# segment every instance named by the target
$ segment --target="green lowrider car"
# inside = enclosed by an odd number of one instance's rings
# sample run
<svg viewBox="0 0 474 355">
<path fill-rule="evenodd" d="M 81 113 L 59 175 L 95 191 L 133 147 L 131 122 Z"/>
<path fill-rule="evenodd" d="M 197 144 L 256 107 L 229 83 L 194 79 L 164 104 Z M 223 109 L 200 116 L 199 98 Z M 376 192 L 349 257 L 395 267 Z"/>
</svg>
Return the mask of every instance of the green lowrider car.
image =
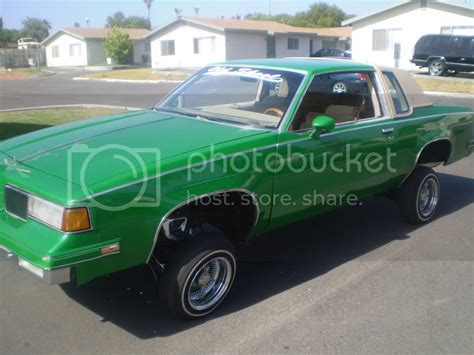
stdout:
<svg viewBox="0 0 474 355">
<path fill-rule="evenodd" d="M 470 155 L 473 143 L 473 111 L 465 107 L 433 105 L 409 75 L 403 71 L 334 59 L 294 59 L 232 61 L 208 66 L 186 81 L 151 109 L 82 121 L 46 129 L 0 142 L 0 247 L 22 267 L 51 284 L 70 282 L 80 285 L 103 275 L 148 263 L 158 280 L 162 301 L 180 317 L 197 318 L 210 313 L 222 302 L 231 288 L 236 272 L 235 244 L 288 224 L 375 195 L 390 195 L 400 204 L 402 216 L 410 223 L 423 223 L 432 219 L 440 198 L 440 184 L 432 168 L 440 164 L 449 164 Z"/>
</svg>

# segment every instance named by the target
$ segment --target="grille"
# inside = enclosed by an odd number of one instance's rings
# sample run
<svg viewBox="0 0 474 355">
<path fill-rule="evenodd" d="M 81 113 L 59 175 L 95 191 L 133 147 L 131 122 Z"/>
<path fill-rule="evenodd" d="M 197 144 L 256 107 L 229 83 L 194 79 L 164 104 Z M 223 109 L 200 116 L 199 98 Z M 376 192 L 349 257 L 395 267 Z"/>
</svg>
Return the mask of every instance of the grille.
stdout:
<svg viewBox="0 0 474 355">
<path fill-rule="evenodd" d="M 9 213 L 15 216 L 24 220 L 28 219 L 28 196 L 26 193 L 19 190 L 11 186 L 6 185 L 4 194 L 5 206 L 5 210 Z"/>
</svg>

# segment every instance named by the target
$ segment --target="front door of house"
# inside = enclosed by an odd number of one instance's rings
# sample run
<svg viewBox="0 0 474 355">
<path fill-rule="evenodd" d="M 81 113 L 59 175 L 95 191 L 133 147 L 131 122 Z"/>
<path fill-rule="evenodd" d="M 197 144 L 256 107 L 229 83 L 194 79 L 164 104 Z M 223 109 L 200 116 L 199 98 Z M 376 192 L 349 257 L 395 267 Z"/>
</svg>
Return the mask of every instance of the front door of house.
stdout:
<svg viewBox="0 0 474 355">
<path fill-rule="evenodd" d="M 267 58 L 275 58 L 276 56 L 276 48 L 275 37 L 273 36 L 268 36 L 267 39 Z"/>
</svg>

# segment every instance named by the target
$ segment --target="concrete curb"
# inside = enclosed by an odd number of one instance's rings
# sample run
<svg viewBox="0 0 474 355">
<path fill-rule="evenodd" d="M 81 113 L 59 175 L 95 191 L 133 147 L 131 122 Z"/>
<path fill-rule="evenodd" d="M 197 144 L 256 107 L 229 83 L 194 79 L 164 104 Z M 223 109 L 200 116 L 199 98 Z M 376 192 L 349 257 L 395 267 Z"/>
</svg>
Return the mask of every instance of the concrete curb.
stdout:
<svg viewBox="0 0 474 355">
<path fill-rule="evenodd" d="M 457 97 L 462 98 L 471 98 L 474 96 L 471 94 L 455 93 L 443 92 L 425 91 L 423 92 L 428 95 L 441 96 Z"/>
<path fill-rule="evenodd" d="M 136 111 L 143 110 L 143 108 L 128 107 L 120 106 L 109 105 L 91 104 L 70 104 L 68 105 L 52 105 L 44 106 L 26 107 L 22 108 L 6 109 L 0 110 L 0 112 L 7 112 L 24 111 L 35 110 L 61 108 L 72 108 L 76 107 L 91 108 L 110 108 L 123 109 L 127 111 Z"/>
<path fill-rule="evenodd" d="M 181 83 L 185 80 L 143 80 L 121 79 L 106 79 L 108 78 L 100 79 L 84 77 L 73 77 L 73 80 L 84 81 L 91 81 L 108 82 L 135 83 L 148 83 L 152 84 L 157 83 Z"/>
</svg>

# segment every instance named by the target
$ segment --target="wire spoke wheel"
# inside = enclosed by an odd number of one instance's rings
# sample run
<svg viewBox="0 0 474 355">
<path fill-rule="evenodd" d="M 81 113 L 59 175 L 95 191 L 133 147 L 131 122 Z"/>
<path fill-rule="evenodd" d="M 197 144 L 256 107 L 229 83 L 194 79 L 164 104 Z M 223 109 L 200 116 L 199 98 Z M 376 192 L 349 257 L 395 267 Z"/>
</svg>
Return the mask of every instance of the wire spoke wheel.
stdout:
<svg viewBox="0 0 474 355">
<path fill-rule="evenodd" d="M 435 210 L 438 203 L 439 197 L 439 190 L 438 185 L 433 178 L 429 177 L 421 186 L 419 190 L 418 199 L 418 205 L 419 213 L 424 217 L 429 217 Z"/>
<path fill-rule="evenodd" d="M 227 291 L 231 282 L 232 277 L 231 266 L 229 260 L 223 257 L 217 257 L 208 261 L 195 271 L 191 281 L 188 293 L 188 304 L 194 309 L 200 311 L 205 310 L 213 306 L 223 298 Z"/>
</svg>

